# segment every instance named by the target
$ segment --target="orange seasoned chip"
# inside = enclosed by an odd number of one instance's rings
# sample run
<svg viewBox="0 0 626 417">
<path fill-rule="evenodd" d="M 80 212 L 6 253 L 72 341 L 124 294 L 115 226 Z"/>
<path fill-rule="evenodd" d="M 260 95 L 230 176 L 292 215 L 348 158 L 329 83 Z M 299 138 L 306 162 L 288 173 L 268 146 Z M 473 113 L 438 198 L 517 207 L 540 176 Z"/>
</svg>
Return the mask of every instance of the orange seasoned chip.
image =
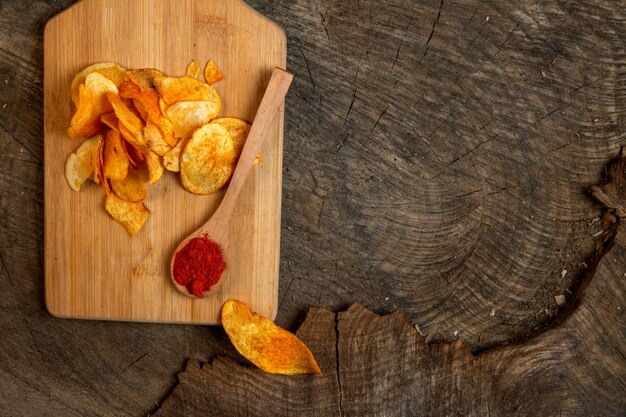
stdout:
<svg viewBox="0 0 626 417">
<path fill-rule="evenodd" d="M 137 99 L 132 99 L 132 101 L 133 105 L 139 114 L 142 119 L 146 122 L 149 120 L 148 113 L 146 109 L 141 101 Z"/>
<path fill-rule="evenodd" d="M 253 163 L 253 165 L 263 164 L 263 155 L 261 151 L 259 151 Z"/>
<path fill-rule="evenodd" d="M 113 111 L 111 105 L 107 99 L 105 94 L 110 94 L 117 95 L 118 90 L 114 82 L 97 72 L 94 72 L 86 76 L 85 84 L 79 84 L 79 97 L 76 111 L 72 118 L 67 132 L 69 137 L 74 138 L 94 136 L 98 132 L 102 125 L 100 119 L 101 115 Z"/>
<path fill-rule="evenodd" d="M 139 202 L 143 200 L 147 197 L 147 189 L 145 183 L 148 177 L 147 170 L 144 164 L 138 168 L 132 167 L 130 168 L 127 176 L 121 180 L 111 180 L 111 189 L 118 197 L 125 201 L 132 202 Z"/>
<path fill-rule="evenodd" d="M 165 169 L 166 169 L 172 172 L 180 172 L 180 155 L 183 147 L 187 140 L 185 139 L 181 139 L 178 144 L 163 156 L 163 161 Z"/>
<path fill-rule="evenodd" d="M 164 139 L 160 129 L 156 125 L 149 121 L 148 121 L 144 129 L 143 135 L 148 147 L 153 151 L 160 156 L 163 156 L 171 150 L 172 148 Z"/>
<path fill-rule="evenodd" d="M 237 351 L 259 368 L 266 372 L 274 374 L 292 375 L 312 373 L 317 374 L 322 373 L 312 354 L 305 344 L 294 335 L 276 325 L 268 319 L 251 311 L 245 303 L 230 299 L 223 305 L 221 313 L 223 327 Z"/>
<path fill-rule="evenodd" d="M 95 174 L 98 180 L 94 182 L 96 182 L 105 193 L 110 194 L 110 188 L 109 183 L 104 174 L 104 144 L 105 138 L 103 138 L 98 148 L 97 156 L 97 160 L 96 164 L 94 168 Z"/>
<path fill-rule="evenodd" d="M 200 73 L 200 67 L 199 63 L 197 59 L 194 59 L 188 66 L 186 72 L 186 76 L 195 78 L 199 78 L 198 77 Z"/>
<path fill-rule="evenodd" d="M 147 165 L 149 176 L 149 182 L 151 185 L 156 183 L 159 180 L 163 173 L 164 169 L 160 156 L 151 150 L 147 149 L 143 151 Z"/>
<path fill-rule="evenodd" d="M 129 80 L 123 84 L 120 90 L 120 97 L 133 99 L 133 104 L 145 122 L 150 121 L 158 127 L 165 142 L 171 147 L 176 145 L 176 139 L 172 127 L 171 121 L 167 119 L 161 109 L 159 101 L 159 95 L 153 89 L 142 90 L 133 81 Z"/>
<path fill-rule="evenodd" d="M 195 131 L 193 135 L 184 148 L 180 157 L 180 177 L 183 187 L 190 192 L 197 194 L 209 194 L 218 190 L 226 183 L 232 172 L 234 156 L 233 142 L 227 130 L 218 124 L 206 124 Z"/>
<path fill-rule="evenodd" d="M 155 79 L 163 77 L 162 73 L 155 69 L 147 68 L 145 69 L 139 69 L 128 71 L 127 74 L 128 78 L 138 85 L 142 91 L 153 90 L 154 86 Z"/>
<path fill-rule="evenodd" d="M 92 178 L 98 163 L 98 152 L 103 138 L 98 135 L 86 140 L 76 149 L 74 153 L 70 154 L 66 162 L 65 172 L 65 176 L 70 187 L 75 191 L 79 191 L 85 180 Z"/>
<path fill-rule="evenodd" d="M 103 114 L 100 118 L 101 122 L 103 123 L 112 129 L 120 131 L 119 130 L 119 121 L 115 115 L 115 113 L 111 112 L 112 113 L 107 113 Z"/>
<path fill-rule="evenodd" d="M 157 91 L 167 105 L 171 105 L 178 102 L 185 101 L 215 101 L 216 92 L 214 88 L 202 81 L 192 77 L 186 76 L 181 77 L 159 77 L 154 80 Z"/>
<path fill-rule="evenodd" d="M 122 84 L 119 88 L 119 94 L 121 98 L 126 99 L 130 98 L 135 99 L 139 97 L 142 93 L 142 89 L 132 80 L 128 80 Z"/>
<path fill-rule="evenodd" d="M 125 178 L 128 173 L 129 164 L 129 160 L 125 150 L 122 144 L 122 140 L 119 131 L 115 130 L 110 130 L 104 140 L 103 169 L 103 174 L 106 179 L 119 180 Z"/>
<path fill-rule="evenodd" d="M 191 136 L 196 129 L 209 122 L 219 113 L 219 103 L 217 104 L 213 101 L 183 101 L 174 104 L 167 109 L 166 114 L 171 122 L 173 131 L 176 137 L 181 138 L 187 138 Z"/>
<path fill-rule="evenodd" d="M 136 203 L 125 201 L 112 193 L 107 195 L 105 203 L 105 209 L 112 217 L 116 221 L 124 227 L 131 236 L 135 236 L 146 220 L 149 214 L 149 212 L 142 202 Z"/>
<path fill-rule="evenodd" d="M 138 147 L 145 147 L 146 144 L 143 138 L 143 129 L 144 123 L 123 101 L 118 94 L 107 93 L 106 98 L 111 104 L 116 116 L 119 120 L 119 130 L 123 137 L 130 143 Z"/>
<path fill-rule="evenodd" d="M 123 139 L 123 145 L 130 162 L 133 166 L 138 166 L 140 162 L 145 159 L 141 149 L 133 145 L 127 141 Z"/>
<path fill-rule="evenodd" d="M 160 99 L 155 90 L 151 89 L 143 90 L 130 79 L 122 85 L 120 89 L 120 97 L 133 99 L 135 107 L 145 122 L 150 121 L 160 129 L 163 138 L 170 147 L 174 146 L 176 142 L 172 128 L 171 122 L 165 116 L 161 109 L 159 101 Z"/>
<path fill-rule="evenodd" d="M 211 60 L 209 60 L 206 65 L 204 71 L 204 76 L 207 83 L 211 85 L 225 78 L 221 71 L 217 67 L 215 63 Z"/>
<path fill-rule="evenodd" d="M 87 67 L 77 74 L 72 81 L 70 89 L 71 91 L 71 98 L 74 104 L 78 105 L 79 99 L 79 85 L 84 84 L 88 75 L 92 73 L 97 72 L 101 74 L 113 82 L 119 88 L 126 79 L 126 70 L 117 64 L 110 62 L 104 62 L 102 63 L 98 63 Z"/>
</svg>

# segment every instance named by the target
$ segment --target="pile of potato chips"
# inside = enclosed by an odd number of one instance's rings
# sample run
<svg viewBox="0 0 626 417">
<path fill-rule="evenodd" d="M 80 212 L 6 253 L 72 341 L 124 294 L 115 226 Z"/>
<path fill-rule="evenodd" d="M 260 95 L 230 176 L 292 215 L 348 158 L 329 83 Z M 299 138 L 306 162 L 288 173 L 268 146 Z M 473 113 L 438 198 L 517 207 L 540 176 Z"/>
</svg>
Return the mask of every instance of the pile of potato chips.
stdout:
<svg viewBox="0 0 626 417">
<path fill-rule="evenodd" d="M 181 77 L 166 76 L 156 69 L 142 69 L 128 70 L 114 63 L 107 62 L 91 65 L 76 75 L 71 84 L 71 98 L 76 108 L 67 132 L 70 138 L 87 138 L 67 159 L 65 175 L 72 190 L 78 191 L 87 178 L 98 184 L 106 194 L 105 210 L 133 236 L 139 231 L 150 213 L 143 203 L 147 195 L 146 183 L 155 184 L 161 177 L 165 169 L 180 173 L 181 183 L 186 190 L 196 194 L 208 194 L 219 190 L 229 179 L 245 142 L 250 126 L 247 122 L 233 117 L 217 118 L 221 107 L 220 97 L 212 85 L 224 78 L 212 60 L 208 62 L 204 71 L 205 82 L 199 79 L 200 65 L 196 59 L 188 66 L 186 75 Z"/>
</svg>

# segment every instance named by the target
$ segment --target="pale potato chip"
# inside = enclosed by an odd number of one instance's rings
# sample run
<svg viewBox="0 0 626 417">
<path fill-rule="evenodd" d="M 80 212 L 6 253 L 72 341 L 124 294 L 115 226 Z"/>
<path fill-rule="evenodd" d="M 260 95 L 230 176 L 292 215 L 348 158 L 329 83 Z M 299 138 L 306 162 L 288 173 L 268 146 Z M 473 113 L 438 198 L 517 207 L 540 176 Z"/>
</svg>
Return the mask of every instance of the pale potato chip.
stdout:
<svg viewBox="0 0 626 417">
<path fill-rule="evenodd" d="M 198 77 L 200 73 L 200 67 L 199 63 L 197 59 L 194 59 L 188 66 L 186 72 L 186 76 L 195 78 L 199 78 Z"/>
<path fill-rule="evenodd" d="M 211 60 L 209 60 L 206 65 L 204 71 L 204 76 L 207 83 L 211 85 L 225 78 L 221 71 L 217 67 L 215 63 Z"/>
<path fill-rule="evenodd" d="M 202 81 L 192 77 L 186 76 L 181 77 L 159 77 L 155 78 L 154 82 L 157 91 L 167 105 L 171 105 L 178 102 L 187 101 L 215 101 L 216 92 L 214 88 Z"/>
<path fill-rule="evenodd" d="M 215 123 L 224 127 L 229 133 L 232 139 L 235 152 L 235 158 L 239 158 L 247 137 L 250 130 L 250 124 L 240 119 L 233 117 L 220 117 L 222 118 L 217 118 L 211 121 L 211 123 Z"/>
<path fill-rule="evenodd" d="M 119 131 L 111 129 L 104 140 L 103 169 L 104 178 L 114 180 L 120 180 L 126 177 L 128 173 L 129 161 L 127 154 L 122 144 L 122 140 Z"/>
<path fill-rule="evenodd" d="M 148 177 L 147 170 L 143 164 L 141 167 L 137 168 L 132 167 L 125 178 L 121 180 L 111 180 L 111 187 L 113 192 L 121 199 L 130 202 L 139 202 L 143 200 L 147 197 L 147 189 L 145 183 Z"/>
<path fill-rule="evenodd" d="M 227 182 L 232 172 L 234 153 L 233 141 L 225 128 L 217 124 L 206 124 L 195 131 L 193 135 L 182 151 L 180 159 L 180 176 L 183 187 L 189 191 L 198 194 L 207 194 L 217 191 Z"/>
<path fill-rule="evenodd" d="M 98 162 L 98 153 L 102 140 L 102 136 L 98 135 L 86 140 L 76 149 L 74 153 L 70 154 L 66 162 L 65 171 L 65 177 L 70 187 L 75 191 L 79 191 L 84 181 L 93 176 Z"/>
<path fill-rule="evenodd" d="M 151 185 L 156 183 L 159 180 L 163 173 L 164 169 L 160 156 L 151 150 L 147 149 L 143 151 L 147 165 L 148 169 L 149 177 L 149 182 Z"/>
<path fill-rule="evenodd" d="M 79 97 L 76 111 L 72 118 L 67 132 L 69 137 L 73 138 L 86 137 L 90 137 L 94 135 L 98 132 L 102 125 L 100 118 L 105 113 L 111 112 L 113 108 L 107 99 L 106 94 L 110 94 L 117 95 L 118 90 L 114 82 L 97 72 L 93 72 L 86 76 L 85 84 L 79 84 Z"/>
<path fill-rule="evenodd" d="M 292 375 L 303 374 L 322 374 L 312 354 L 305 344 L 294 335 L 276 325 L 268 319 L 254 312 L 243 302 L 230 299 L 224 304 L 221 312 L 222 324 L 229 338 L 239 353 L 263 371 L 274 374 Z"/>
<path fill-rule="evenodd" d="M 113 218 L 116 221 L 124 227 L 131 236 L 135 236 L 146 220 L 149 214 L 148 209 L 140 202 L 134 203 L 125 201 L 112 193 L 107 195 L 105 203 L 105 209 Z"/>
<path fill-rule="evenodd" d="M 79 86 L 84 83 L 88 75 L 94 72 L 98 72 L 115 83 L 116 87 L 120 87 L 122 83 L 126 80 L 126 70 L 117 64 L 112 62 L 102 62 L 87 67 L 77 74 L 72 81 L 70 89 L 72 102 L 77 105 L 79 100 Z"/>
<path fill-rule="evenodd" d="M 211 123 L 216 123 L 221 125 L 227 129 L 233 141 L 235 152 L 235 159 L 234 164 L 236 165 L 237 161 L 240 156 L 250 129 L 250 124 L 240 119 L 233 117 L 224 117 L 220 118 L 212 119 Z M 263 156 L 260 150 L 252 165 L 262 164 L 263 160 Z"/>
<path fill-rule="evenodd" d="M 166 143 L 160 130 L 156 125 L 149 121 L 144 128 L 143 136 L 149 148 L 153 151 L 160 156 L 163 156 L 173 148 Z"/>
<path fill-rule="evenodd" d="M 181 138 L 187 138 L 191 136 L 196 129 L 209 122 L 219 113 L 219 106 L 213 101 L 182 101 L 174 104 L 167 109 L 166 113 L 172 124 L 173 131 L 176 137 Z"/>
<path fill-rule="evenodd" d="M 180 172 L 180 155 L 183 147 L 187 140 L 185 139 L 181 139 L 178 144 L 163 156 L 163 162 L 166 169 L 172 172 Z"/>
<path fill-rule="evenodd" d="M 106 98 L 111 104 L 116 116 L 119 120 L 119 130 L 123 137 L 130 143 L 140 148 L 144 148 L 146 145 L 143 135 L 143 131 L 144 123 L 124 102 L 119 96 L 119 94 L 107 93 Z"/>
</svg>

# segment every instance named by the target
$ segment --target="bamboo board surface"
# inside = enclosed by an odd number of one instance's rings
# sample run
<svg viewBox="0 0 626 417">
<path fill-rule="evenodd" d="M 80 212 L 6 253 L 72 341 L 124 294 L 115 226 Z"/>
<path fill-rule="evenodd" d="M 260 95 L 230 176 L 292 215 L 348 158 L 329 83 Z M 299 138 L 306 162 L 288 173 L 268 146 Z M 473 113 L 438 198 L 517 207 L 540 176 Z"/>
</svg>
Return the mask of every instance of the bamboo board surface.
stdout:
<svg viewBox="0 0 626 417">
<path fill-rule="evenodd" d="M 44 145 L 45 187 L 45 293 L 47 309 L 55 316 L 81 318 L 203 324 L 218 324 L 220 307 L 226 299 L 235 298 L 246 302 L 256 311 L 272 318 L 276 316 L 279 266 L 282 152 L 284 108 L 280 110 L 263 148 L 263 164 L 253 169 L 241 194 L 230 233 L 235 262 L 228 265 L 228 279 L 221 291 L 207 299 L 193 300 L 177 292 L 169 278 L 169 262 L 174 249 L 181 240 L 209 218 L 221 199 L 222 193 L 198 197 L 183 189 L 177 174 L 166 171 L 158 183 L 149 187 L 145 204 L 151 213 L 140 232 L 133 239 L 104 210 L 104 193 L 90 182 L 78 193 L 71 190 L 64 177 L 65 160 L 82 141 L 68 138 L 65 133 L 74 110 L 70 98 L 70 82 L 75 74 L 88 65 L 103 61 L 114 61 L 127 68 L 156 68 L 169 75 L 184 75 L 187 64 L 196 57 L 203 67 L 208 59 L 213 59 L 226 77 L 215 86 L 222 100 L 221 116 L 234 116 L 252 121 L 273 68 L 286 66 L 286 38 L 282 29 L 238 0 L 203 1 L 197 0 L 84 0 L 51 19 L 46 26 L 44 37 Z"/>
</svg>

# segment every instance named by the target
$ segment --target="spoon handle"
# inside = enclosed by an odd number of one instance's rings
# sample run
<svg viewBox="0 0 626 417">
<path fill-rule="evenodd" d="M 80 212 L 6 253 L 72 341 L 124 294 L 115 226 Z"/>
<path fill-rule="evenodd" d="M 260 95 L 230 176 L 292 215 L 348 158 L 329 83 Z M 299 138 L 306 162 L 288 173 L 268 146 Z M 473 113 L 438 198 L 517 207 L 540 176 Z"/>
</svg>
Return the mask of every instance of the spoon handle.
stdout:
<svg viewBox="0 0 626 417">
<path fill-rule="evenodd" d="M 266 137 L 280 107 L 283 102 L 294 75 L 279 68 L 274 68 L 272 75 L 256 114 L 249 133 L 230 182 L 222 201 L 216 212 L 212 217 L 213 221 L 227 220 L 230 216 L 234 208 L 240 192 L 244 185 L 246 179 L 256 157 Z"/>
</svg>

